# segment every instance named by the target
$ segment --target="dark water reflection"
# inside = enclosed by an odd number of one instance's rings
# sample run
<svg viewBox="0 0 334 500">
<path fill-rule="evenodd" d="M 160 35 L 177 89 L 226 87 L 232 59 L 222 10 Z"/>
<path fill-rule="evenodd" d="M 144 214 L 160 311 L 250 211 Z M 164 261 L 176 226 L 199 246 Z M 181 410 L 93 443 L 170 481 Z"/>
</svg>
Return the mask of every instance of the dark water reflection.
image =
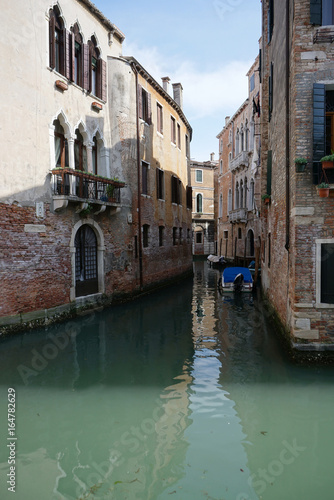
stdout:
<svg viewBox="0 0 334 500">
<path fill-rule="evenodd" d="M 331 499 L 333 483 L 331 469 L 334 440 L 331 431 L 334 422 L 333 367 L 298 367 L 289 360 L 266 319 L 265 312 L 257 297 L 223 298 L 217 291 L 218 273 L 200 262 L 194 264 L 194 279 L 126 304 L 43 330 L 5 339 L 0 342 L 0 421 L 2 440 L 0 451 L 0 498 L 12 498 L 13 493 L 7 492 L 7 388 L 15 387 L 17 399 L 17 490 L 15 495 L 18 500 L 99 498 L 112 499 L 217 499 Z"/>
</svg>

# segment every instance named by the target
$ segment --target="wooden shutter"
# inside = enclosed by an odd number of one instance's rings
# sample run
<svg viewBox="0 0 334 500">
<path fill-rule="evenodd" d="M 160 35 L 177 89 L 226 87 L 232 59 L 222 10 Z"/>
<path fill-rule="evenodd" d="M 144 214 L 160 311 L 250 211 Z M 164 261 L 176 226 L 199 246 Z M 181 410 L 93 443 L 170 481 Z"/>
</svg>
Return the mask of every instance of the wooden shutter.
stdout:
<svg viewBox="0 0 334 500">
<path fill-rule="evenodd" d="M 86 43 L 82 45 L 83 57 L 83 87 L 85 90 L 89 90 L 89 69 L 90 71 L 89 62 L 89 47 Z"/>
<path fill-rule="evenodd" d="M 321 25 L 322 23 L 322 0 L 310 0 L 310 23 L 316 25 Z"/>
<path fill-rule="evenodd" d="M 64 76 L 69 79 L 71 78 L 71 64 L 72 60 L 71 53 L 71 34 L 68 30 L 64 30 L 64 64 L 65 74 Z"/>
<path fill-rule="evenodd" d="M 139 118 L 143 119 L 143 113 L 142 96 L 142 88 L 139 84 L 138 86 L 138 106 Z"/>
<path fill-rule="evenodd" d="M 313 183 L 318 185 L 321 169 L 320 159 L 325 155 L 325 151 L 326 111 L 326 93 L 324 84 L 314 83 L 313 88 Z"/>
<path fill-rule="evenodd" d="M 70 33 L 71 47 L 71 54 L 70 63 L 71 67 L 70 78 L 73 82 L 75 79 L 75 36 L 74 32 L 72 32 Z"/>
<path fill-rule="evenodd" d="M 272 179 L 272 152 L 270 149 L 267 154 L 267 193 L 265 194 L 271 195 Z"/>
<path fill-rule="evenodd" d="M 102 60 L 103 59 L 98 59 L 98 74 L 100 74 L 101 88 L 101 92 L 99 96 L 103 101 L 107 101 L 107 66 L 106 61 Z"/>
<path fill-rule="evenodd" d="M 51 68 L 55 68 L 56 49 L 55 46 L 55 17 L 52 12 L 49 22 L 49 63 Z"/>
<path fill-rule="evenodd" d="M 152 122 L 152 117 L 151 100 L 151 94 L 147 92 L 147 118 L 146 122 L 150 125 Z"/>
</svg>

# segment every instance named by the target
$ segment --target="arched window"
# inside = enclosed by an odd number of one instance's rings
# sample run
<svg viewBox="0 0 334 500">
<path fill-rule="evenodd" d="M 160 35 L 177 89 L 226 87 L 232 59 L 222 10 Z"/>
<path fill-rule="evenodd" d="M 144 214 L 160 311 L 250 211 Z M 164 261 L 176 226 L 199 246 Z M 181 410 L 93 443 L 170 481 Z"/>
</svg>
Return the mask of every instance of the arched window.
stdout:
<svg viewBox="0 0 334 500">
<path fill-rule="evenodd" d="M 202 194 L 197 194 L 196 199 L 196 212 L 198 213 L 202 213 L 203 209 L 203 205 L 202 203 L 203 199 Z"/>
<path fill-rule="evenodd" d="M 49 11 L 49 66 L 65 76 L 65 52 L 64 47 L 65 33 L 63 20 L 61 18 L 59 10 L 57 6 Z"/>
<path fill-rule="evenodd" d="M 84 86 L 83 78 L 84 70 L 83 66 L 84 66 L 83 41 L 77 22 L 71 29 L 72 35 L 72 80 L 78 85 L 82 87 Z"/>
<path fill-rule="evenodd" d="M 87 173 L 87 154 L 86 147 L 83 142 L 83 138 L 79 130 L 80 129 L 76 129 L 76 134 L 74 146 L 75 165 L 75 169 L 77 170 L 86 171 Z"/>
<path fill-rule="evenodd" d="M 245 128 L 245 151 L 248 151 L 249 149 L 249 133 L 248 122 L 246 119 Z"/>
<path fill-rule="evenodd" d="M 247 256 L 252 257 L 254 256 L 254 235 L 253 230 L 250 229 L 247 234 L 247 247 L 246 253 L 247 251 Z"/>
<path fill-rule="evenodd" d="M 244 203 L 244 195 L 243 182 L 241 179 L 240 184 L 240 194 L 239 207 L 242 208 Z"/>
<path fill-rule="evenodd" d="M 241 152 L 244 151 L 244 130 L 243 125 L 241 125 L 240 140 L 240 150 Z"/>
<path fill-rule="evenodd" d="M 237 129 L 236 136 L 235 151 L 235 155 L 238 155 L 239 153 L 239 129 Z"/>
<path fill-rule="evenodd" d="M 63 168 L 70 166 L 69 165 L 68 142 L 64 134 L 64 130 L 58 119 L 53 122 L 53 124 L 55 127 L 54 131 L 55 143 L 55 166 Z"/>
<path fill-rule="evenodd" d="M 238 209 L 239 207 L 239 185 L 237 181 L 235 188 L 235 209 Z"/>
<path fill-rule="evenodd" d="M 89 51 L 89 91 L 94 95 L 105 101 L 106 99 L 106 63 L 101 58 L 100 50 L 98 49 L 96 37 L 92 36 L 91 40 L 88 41 Z"/>
<path fill-rule="evenodd" d="M 245 178 L 244 185 L 244 207 L 247 208 L 248 208 L 248 183 L 247 178 Z"/>
<path fill-rule="evenodd" d="M 252 210 L 254 209 L 254 181 L 252 178 L 250 185 L 250 195 L 249 197 L 250 201 L 249 205 L 249 209 Z"/>
<path fill-rule="evenodd" d="M 223 214 L 223 198 L 222 194 L 220 194 L 219 201 L 219 217 L 221 218 Z"/>
<path fill-rule="evenodd" d="M 230 212 L 232 211 L 232 189 L 229 189 L 228 196 L 228 206 L 227 208 L 229 213 Z"/>
<path fill-rule="evenodd" d="M 86 224 L 80 227 L 75 236 L 75 268 L 76 290 L 76 296 L 83 296 L 99 292 L 98 291 L 98 280 L 97 257 L 97 239 L 94 230 Z"/>
<path fill-rule="evenodd" d="M 253 117 L 252 117 L 250 125 L 250 151 L 253 151 L 254 147 L 254 139 L 255 129 L 255 125 Z"/>
<path fill-rule="evenodd" d="M 98 149 L 97 138 L 95 137 L 93 138 L 92 155 L 92 166 L 93 172 L 96 176 L 98 172 Z"/>
</svg>

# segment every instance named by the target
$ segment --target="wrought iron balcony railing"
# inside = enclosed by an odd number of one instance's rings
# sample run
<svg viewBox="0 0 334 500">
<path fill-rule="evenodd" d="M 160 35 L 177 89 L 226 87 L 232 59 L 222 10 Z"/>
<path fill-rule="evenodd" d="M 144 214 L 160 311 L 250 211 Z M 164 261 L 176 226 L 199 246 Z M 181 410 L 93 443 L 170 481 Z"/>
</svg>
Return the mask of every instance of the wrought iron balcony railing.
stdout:
<svg viewBox="0 0 334 500">
<path fill-rule="evenodd" d="M 70 201 L 83 201 L 103 203 L 120 204 L 121 200 L 120 193 L 120 189 L 125 186 L 124 182 L 97 176 L 89 173 L 69 168 L 56 168 L 52 170 L 52 192 L 54 196 L 65 196 Z"/>
</svg>

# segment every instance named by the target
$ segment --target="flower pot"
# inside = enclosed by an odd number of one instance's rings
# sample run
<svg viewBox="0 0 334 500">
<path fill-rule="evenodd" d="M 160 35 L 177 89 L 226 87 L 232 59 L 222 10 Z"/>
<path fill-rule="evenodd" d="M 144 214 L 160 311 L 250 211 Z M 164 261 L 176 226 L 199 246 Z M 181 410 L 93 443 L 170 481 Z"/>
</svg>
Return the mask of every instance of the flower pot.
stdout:
<svg viewBox="0 0 334 500">
<path fill-rule="evenodd" d="M 332 161 L 323 161 L 322 164 L 322 168 L 325 169 L 333 169 L 334 167 L 334 162 Z"/>
<path fill-rule="evenodd" d="M 296 171 L 297 173 L 301 173 L 304 172 L 307 164 L 305 162 L 304 164 L 296 163 Z"/>
<path fill-rule="evenodd" d="M 318 188 L 318 192 L 319 196 L 320 197 L 324 198 L 329 196 L 329 188 Z"/>
<path fill-rule="evenodd" d="M 266 198 L 263 200 L 265 204 L 269 204 L 270 202 L 270 198 L 268 198 L 270 197 Z"/>
</svg>

